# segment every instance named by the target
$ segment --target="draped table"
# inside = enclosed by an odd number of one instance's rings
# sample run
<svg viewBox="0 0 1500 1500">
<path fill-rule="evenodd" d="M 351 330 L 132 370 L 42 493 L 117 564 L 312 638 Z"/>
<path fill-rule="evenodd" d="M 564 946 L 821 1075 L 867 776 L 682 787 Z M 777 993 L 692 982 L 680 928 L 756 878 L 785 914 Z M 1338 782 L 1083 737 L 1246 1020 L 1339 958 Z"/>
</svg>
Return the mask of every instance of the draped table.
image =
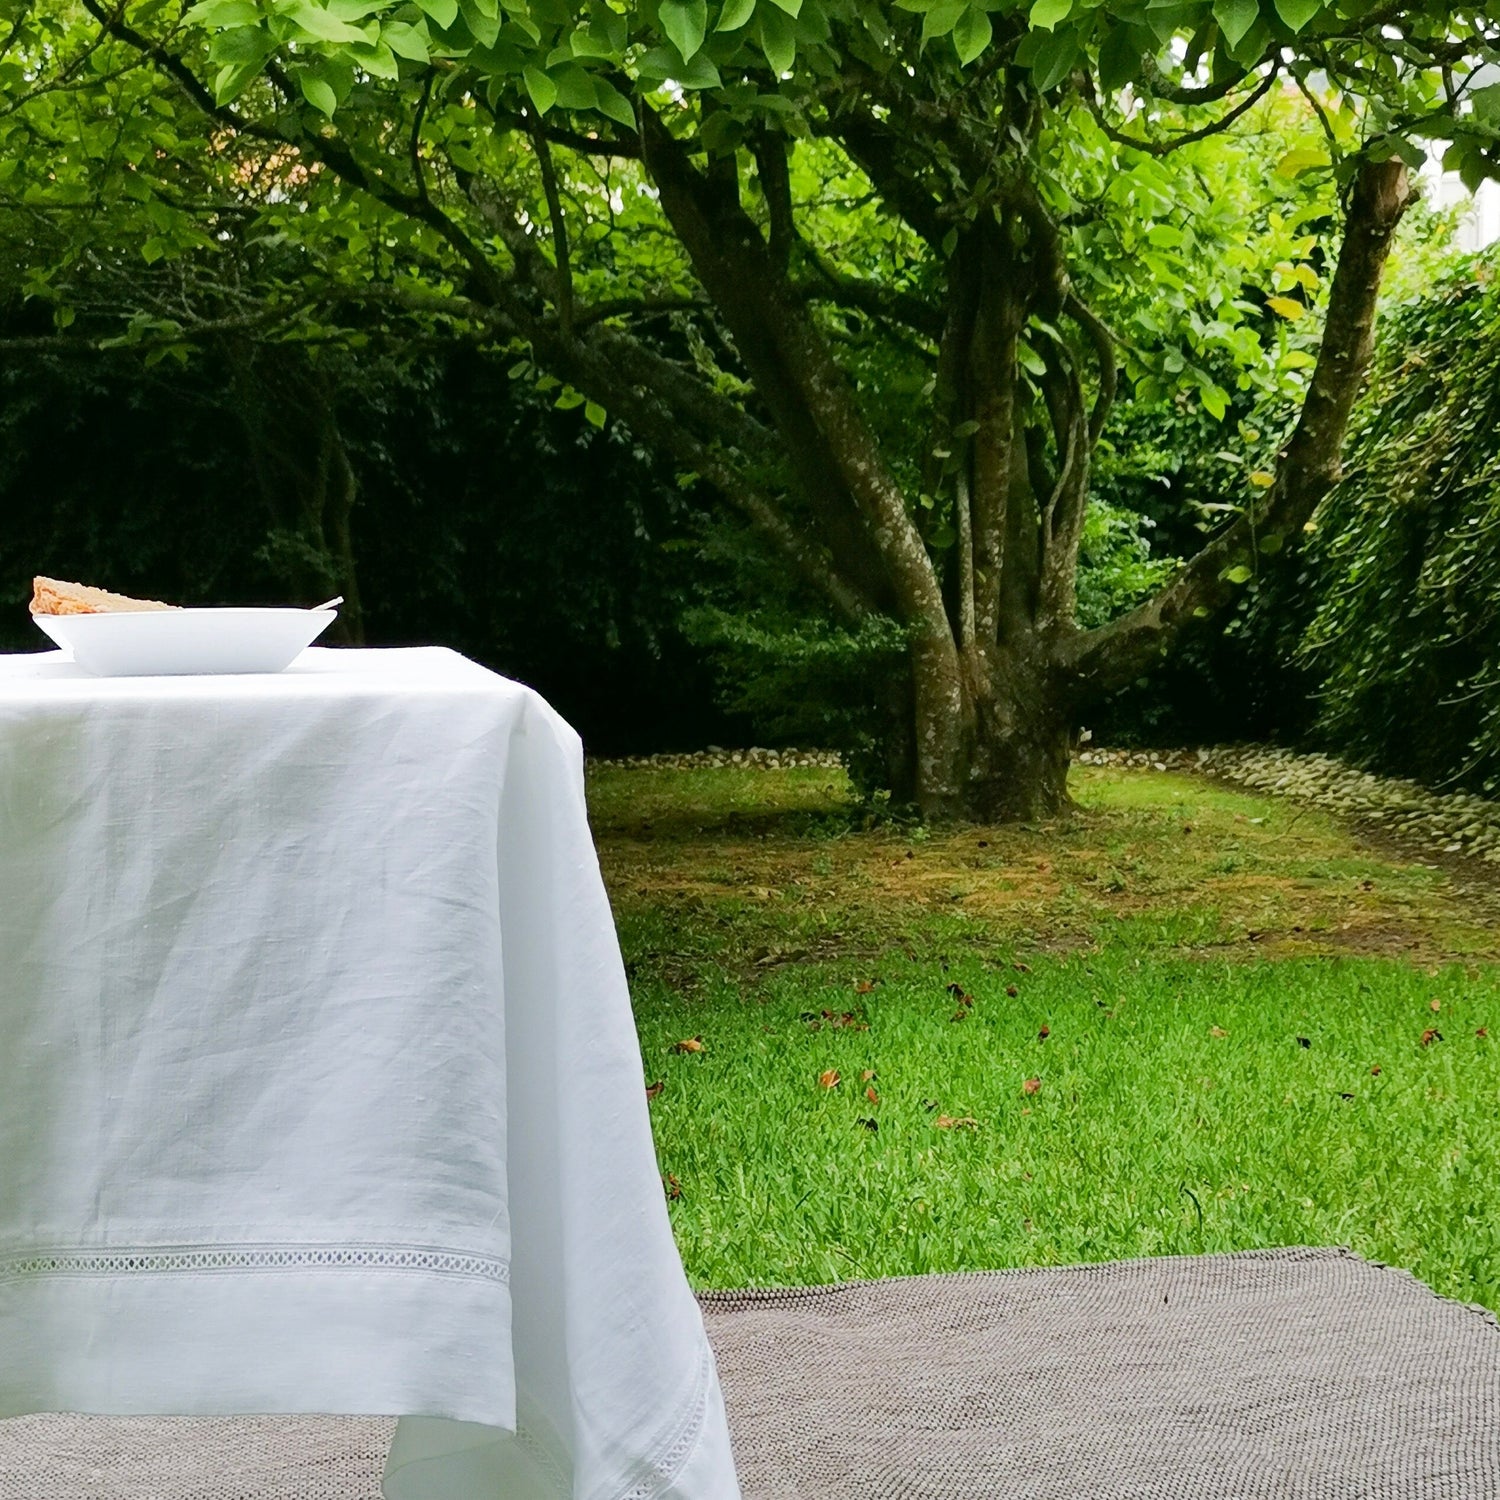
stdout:
<svg viewBox="0 0 1500 1500">
<path fill-rule="evenodd" d="M 133 1414 L 329 1413 L 399 1415 L 384 1482 L 388 1500 L 735 1500 L 739 1496 L 713 1357 L 671 1236 L 649 1131 L 641 1061 L 612 923 L 586 820 L 579 739 L 537 695 L 443 649 L 310 651 L 276 676 L 90 679 L 59 654 L 0 657 L 0 1417 L 40 1411 Z"/>
</svg>

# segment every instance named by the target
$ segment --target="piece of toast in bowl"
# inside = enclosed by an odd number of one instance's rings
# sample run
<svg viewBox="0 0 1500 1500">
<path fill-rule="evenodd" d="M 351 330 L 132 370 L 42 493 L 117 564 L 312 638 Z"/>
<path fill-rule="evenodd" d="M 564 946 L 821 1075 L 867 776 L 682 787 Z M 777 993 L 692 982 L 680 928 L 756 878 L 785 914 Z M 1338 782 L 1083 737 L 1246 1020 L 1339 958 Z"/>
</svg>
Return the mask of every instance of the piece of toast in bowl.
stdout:
<svg viewBox="0 0 1500 1500">
<path fill-rule="evenodd" d="M 31 614 L 58 615 L 162 611 L 177 608 L 159 601 L 137 599 L 89 586 L 39 576 L 34 579 L 34 592 L 30 607 Z"/>
</svg>

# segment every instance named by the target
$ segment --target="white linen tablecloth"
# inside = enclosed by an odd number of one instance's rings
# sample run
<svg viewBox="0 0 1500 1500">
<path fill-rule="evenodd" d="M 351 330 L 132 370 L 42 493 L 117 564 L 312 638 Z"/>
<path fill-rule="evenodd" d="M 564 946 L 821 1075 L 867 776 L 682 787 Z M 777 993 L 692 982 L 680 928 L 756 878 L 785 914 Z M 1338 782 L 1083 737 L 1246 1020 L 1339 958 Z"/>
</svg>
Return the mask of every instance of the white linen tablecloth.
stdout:
<svg viewBox="0 0 1500 1500">
<path fill-rule="evenodd" d="M 444 650 L 313 650 L 276 676 L 92 679 L 55 653 L 0 658 L 0 1417 L 44 1410 L 128 1414 L 344 1413 L 400 1415 L 384 1485 L 389 1500 L 734 1500 L 738 1493 L 713 1359 L 671 1236 L 649 1131 L 641 1062 L 613 926 L 586 822 L 579 739 L 536 694 Z"/>
</svg>

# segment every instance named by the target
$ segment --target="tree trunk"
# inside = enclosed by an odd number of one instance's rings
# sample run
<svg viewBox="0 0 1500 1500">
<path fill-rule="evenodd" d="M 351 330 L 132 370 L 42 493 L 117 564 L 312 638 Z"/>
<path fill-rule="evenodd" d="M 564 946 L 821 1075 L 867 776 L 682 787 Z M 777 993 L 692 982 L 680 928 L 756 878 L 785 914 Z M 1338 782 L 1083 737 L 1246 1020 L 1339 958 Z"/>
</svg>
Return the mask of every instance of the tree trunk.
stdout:
<svg viewBox="0 0 1500 1500">
<path fill-rule="evenodd" d="M 931 670 L 921 653 L 912 651 L 918 747 L 942 746 L 949 760 L 919 757 L 917 799 L 922 813 L 931 820 L 997 823 L 1052 817 L 1071 806 L 1066 787 L 1074 731 L 1068 704 L 1044 646 L 1034 639 L 1019 649 L 968 647 L 961 655 L 956 708 L 937 681 L 923 692 L 923 673 Z M 933 779 L 941 764 L 944 780 Z"/>
</svg>

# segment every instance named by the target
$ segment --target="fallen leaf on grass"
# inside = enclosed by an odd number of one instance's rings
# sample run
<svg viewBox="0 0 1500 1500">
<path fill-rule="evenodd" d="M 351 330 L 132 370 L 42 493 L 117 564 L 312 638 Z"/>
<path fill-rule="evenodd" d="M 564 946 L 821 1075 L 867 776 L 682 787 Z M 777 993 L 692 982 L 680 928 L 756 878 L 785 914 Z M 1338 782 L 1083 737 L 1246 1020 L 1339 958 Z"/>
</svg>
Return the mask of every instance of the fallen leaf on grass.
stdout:
<svg viewBox="0 0 1500 1500">
<path fill-rule="evenodd" d="M 979 1121 L 972 1117 L 953 1117 L 946 1114 L 940 1114 L 934 1122 L 935 1128 L 946 1130 L 959 1129 L 977 1129 Z"/>
<path fill-rule="evenodd" d="M 1210 1028 L 1210 1036 L 1216 1039 L 1225 1039 L 1228 1035 L 1228 1031 L 1216 1025 Z"/>
<path fill-rule="evenodd" d="M 1441 1032 L 1434 1028 L 1429 1028 L 1423 1032 L 1420 1041 L 1420 1045 L 1426 1047 L 1430 1045 L 1435 1041 L 1441 1041 L 1443 1038 Z"/>
<path fill-rule="evenodd" d="M 1482 1027 L 1477 1028 L 1475 1034 L 1476 1038 L 1484 1039 L 1488 1037 L 1488 1032 L 1486 1027 L 1480 1026 Z"/>
<path fill-rule="evenodd" d="M 1441 1009 L 1441 1001 L 1435 997 L 1430 1000 L 1430 1008 L 1432 1012 L 1439 1013 Z"/>
<path fill-rule="evenodd" d="M 663 1180 L 668 1198 L 675 1201 L 682 1197 L 682 1188 L 679 1180 L 674 1174 L 665 1174 Z"/>
<path fill-rule="evenodd" d="M 964 990 L 962 986 L 955 982 L 950 982 L 946 987 L 948 992 L 953 996 L 960 1006 L 970 1007 L 974 1004 L 973 997 Z"/>
<path fill-rule="evenodd" d="M 869 1030 L 869 1024 L 862 1015 L 852 1012 L 836 1012 L 829 1010 L 824 1010 L 821 1014 L 823 1020 L 829 1025 L 834 1027 L 861 1030 Z"/>
<path fill-rule="evenodd" d="M 1007 996 L 1013 998 L 1018 995 L 1018 988 L 1014 985 L 1008 985 L 1005 992 Z"/>
<path fill-rule="evenodd" d="M 659 1080 L 646 1086 L 646 1096 L 648 1100 L 653 1100 L 661 1094 L 665 1087 L 665 1080 Z"/>
<path fill-rule="evenodd" d="M 841 1076 L 837 1070 L 829 1069 L 821 1073 L 818 1080 L 821 1087 L 825 1089 L 831 1089 L 837 1086 L 841 1080 Z"/>
<path fill-rule="evenodd" d="M 1012 967 L 1016 972 L 1027 973 L 1031 972 L 1030 966 L 1026 963 L 1017 961 L 1012 964 Z"/>
<path fill-rule="evenodd" d="M 958 1022 L 967 1019 L 969 1011 L 960 1007 L 950 1018 L 950 1022 Z"/>
<path fill-rule="evenodd" d="M 862 1072 L 861 1077 L 861 1082 L 868 1083 L 877 1077 L 876 1070 L 869 1069 Z"/>
<path fill-rule="evenodd" d="M 1050 1027 L 1044 1024 L 1040 1029 L 1038 1033 L 1038 1041 L 1045 1041 L 1050 1035 Z"/>
<path fill-rule="evenodd" d="M 1041 1083 L 1040 1079 L 1036 1077 L 1026 1079 L 1022 1086 L 1024 1093 L 1029 1096 L 1037 1094 L 1040 1091 Z"/>
<path fill-rule="evenodd" d="M 865 1090 L 865 1097 L 873 1104 L 878 1105 L 880 1101 L 878 1093 L 872 1085 Z"/>
<path fill-rule="evenodd" d="M 1378 1076 L 1382 1072 L 1380 1065 L 1373 1065 L 1370 1070 L 1372 1076 Z"/>
<path fill-rule="evenodd" d="M 697 1036 L 676 1042 L 670 1050 L 677 1054 L 702 1053 L 707 1049 L 701 1038 Z"/>
<path fill-rule="evenodd" d="M 875 986 L 875 981 L 860 981 L 855 986 L 855 993 L 862 995 L 867 994 L 872 992 Z"/>
</svg>

